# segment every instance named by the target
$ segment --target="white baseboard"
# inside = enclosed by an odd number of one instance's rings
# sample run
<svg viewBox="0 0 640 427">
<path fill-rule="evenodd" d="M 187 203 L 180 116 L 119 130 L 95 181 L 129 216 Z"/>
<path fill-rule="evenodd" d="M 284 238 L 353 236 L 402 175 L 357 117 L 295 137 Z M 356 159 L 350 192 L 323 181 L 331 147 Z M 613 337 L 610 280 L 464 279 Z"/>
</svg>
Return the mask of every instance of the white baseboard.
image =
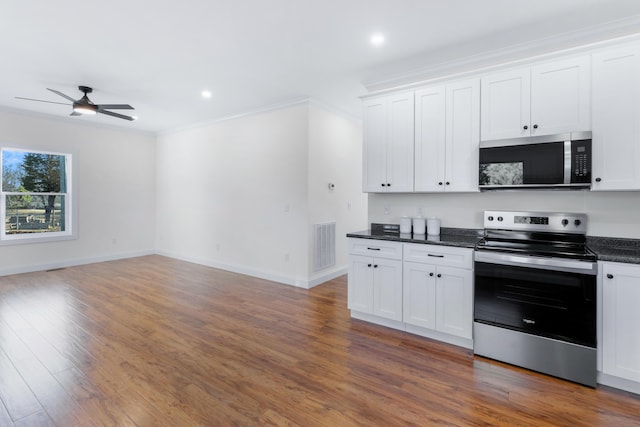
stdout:
<svg viewBox="0 0 640 427">
<path fill-rule="evenodd" d="M 9 275 L 26 273 L 56 269 L 96 263 L 136 257 L 157 254 L 152 250 L 147 251 L 141 251 L 94 257 L 72 259 L 68 260 L 56 261 L 49 263 L 38 264 L 18 266 L 14 266 L 7 268 L 0 268 L 0 276 L 5 276 Z"/>
<path fill-rule="evenodd" d="M 346 273 L 348 267 L 343 267 L 333 270 L 309 280 L 295 277 L 271 273 L 239 265 L 225 263 L 215 260 L 201 258 L 181 255 L 176 253 L 164 251 L 158 251 L 157 254 L 184 261 L 245 275 L 305 289 L 309 289 L 320 284 Z"/>
<path fill-rule="evenodd" d="M 621 378 L 598 372 L 597 377 L 597 383 L 600 384 L 612 387 L 636 394 L 640 394 L 640 383 L 633 381 Z"/>
<path fill-rule="evenodd" d="M 169 252 L 149 250 L 94 257 L 81 258 L 57 261 L 49 263 L 15 266 L 4 268 L 0 268 L 0 276 L 3 276 L 49 270 L 123 259 L 156 254 L 189 262 L 233 272 L 288 285 L 301 288 L 308 289 L 340 276 L 347 273 L 347 267 L 340 267 L 316 276 L 310 279 L 304 279 L 281 275 L 254 269 L 243 266 L 228 264 L 217 261 L 191 257 Z"/>
<path fill-rule="evenodd" d="M 348 270 L 347 266 L 343 266 L 323 273 L 312 278 L 307 282 L 307 289 L 309 289 L 345 274 L 347 274 Z"/>
</svg>

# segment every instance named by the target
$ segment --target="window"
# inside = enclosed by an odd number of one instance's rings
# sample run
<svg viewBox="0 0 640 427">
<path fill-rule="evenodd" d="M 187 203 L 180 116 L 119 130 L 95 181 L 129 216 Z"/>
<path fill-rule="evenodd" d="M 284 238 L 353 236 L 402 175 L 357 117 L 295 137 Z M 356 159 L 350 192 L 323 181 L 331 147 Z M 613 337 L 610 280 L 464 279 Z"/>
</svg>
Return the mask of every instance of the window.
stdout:
<svg viewBox="0 0 640 427">
<path fill-rule="evenodd" d="M 1 150 L 2 183 L 0 193 L 0 213 L 4 220 L 1 227 L 0 236 L 0 243 L 39 241 L 73 237 L 73 226 L 71 180 L 71 154 L 31 151 L 7 148 Z"/>
</svg>

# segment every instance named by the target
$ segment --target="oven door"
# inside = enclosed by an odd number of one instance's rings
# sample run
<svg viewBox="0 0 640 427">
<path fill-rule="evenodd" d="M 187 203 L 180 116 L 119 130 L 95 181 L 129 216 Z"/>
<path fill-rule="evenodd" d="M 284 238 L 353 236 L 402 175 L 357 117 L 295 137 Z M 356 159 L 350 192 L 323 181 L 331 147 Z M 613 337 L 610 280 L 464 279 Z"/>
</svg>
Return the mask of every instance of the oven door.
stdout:
<svg viewBox="0 0 640 427">
<path fill-rule="evenodd" d="M 596 348 L 596 282 L 597 264 L 593 262 L 516 255 L 486 251 L 476 251 L 475 270 L 474 320 L 477 322 L 590 347 Z"/>
</svg>

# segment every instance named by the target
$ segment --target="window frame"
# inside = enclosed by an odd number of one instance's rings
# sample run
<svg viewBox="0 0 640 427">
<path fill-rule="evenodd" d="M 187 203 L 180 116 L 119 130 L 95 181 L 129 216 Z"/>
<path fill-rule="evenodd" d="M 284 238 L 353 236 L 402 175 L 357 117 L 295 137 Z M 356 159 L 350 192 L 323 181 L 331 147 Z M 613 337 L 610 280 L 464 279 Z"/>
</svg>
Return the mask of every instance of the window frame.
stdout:
<svg viewBox="0 0 640 427">
<path fill-rule="evenodd" d="M 74 179 L 74 153 L 70 152 L 61 152 L 44 149 L 35 149 L 18 147 L 2 146 L 0 149 L 0 217 L 4 221 L 0 225 L 0 246 L 9 245 L 47 242 L 77 239 L 77 200 Z M 3 166 L 4 155 L 5 151 L 9 151 L 64 156 L 65 160 L 65 177 L 66 191 L 58 193 L 38 193 L 30 192 L 27 194 L 34 194 L 43 195 L 54 194 L 64 196 L 65 224 L 65 231 L 17 234 L 7 234 L 6 223 L 6 197 L 12 195 L 22 195 L 26 193 L 4 192 L 3 183 L 4 170 Z"/>
</svg>

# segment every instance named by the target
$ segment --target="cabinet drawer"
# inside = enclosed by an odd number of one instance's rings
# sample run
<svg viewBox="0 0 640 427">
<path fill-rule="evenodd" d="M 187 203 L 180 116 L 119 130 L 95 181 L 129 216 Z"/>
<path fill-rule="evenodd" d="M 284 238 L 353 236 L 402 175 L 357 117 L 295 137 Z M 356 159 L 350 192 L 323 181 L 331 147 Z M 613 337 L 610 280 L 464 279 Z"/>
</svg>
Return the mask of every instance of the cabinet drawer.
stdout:
<svg viewBox="0 0 640 427">
<path fill-rule="evenodd" d="M 355 255 L 365 255 L 389 259 L 402 260 L 402 243 L 398 242 L 385 241 L 379 240 L 368 239 L 348 238 L 349 249 L 349 253 Z"/>
<path fill-rule="evenodd" d="M 457 267 L 459 268 L 472 269 L 473 265 L 473 249 L 446 246 L 404 243 L 404 261 L 433 264 L 437 265 Z"/>
</svg>

